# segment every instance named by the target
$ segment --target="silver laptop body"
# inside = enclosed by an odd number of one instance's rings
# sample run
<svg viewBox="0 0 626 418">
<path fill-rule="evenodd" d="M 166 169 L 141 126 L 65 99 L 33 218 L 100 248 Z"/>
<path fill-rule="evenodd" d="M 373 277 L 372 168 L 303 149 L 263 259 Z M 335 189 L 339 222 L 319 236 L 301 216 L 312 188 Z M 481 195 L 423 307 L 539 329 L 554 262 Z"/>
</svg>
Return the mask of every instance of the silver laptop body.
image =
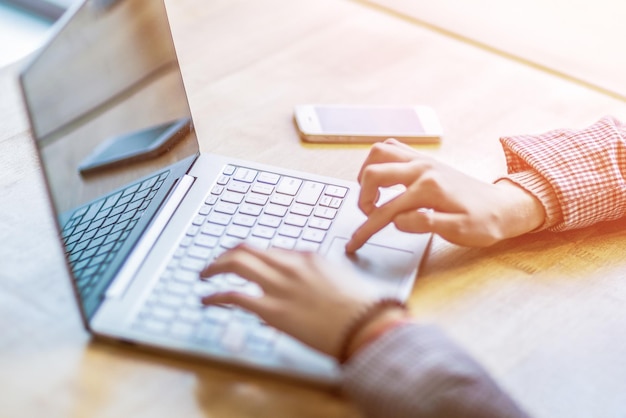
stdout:
<svg viewBox="0 0 626 418">
<path fill-rule="evenodd" d="M 232 288 L 255 295 L 261 292 L 255 285 L 231 274 L 201 282 L 197 273 L 216 256 L 243 241 L 263 248 L 278 247 L 318 252 L 332 261 L 353 268 L 365 284 L 374 286 L 381 295 L 407 299 L 430 236 L 401 233 L 389 225 L 352 257 L 345 256 L 344 244 L 364 217 L 357 208 L 358 184 L 200 152 L 162 0 L 125 0 L 116 2 L 88 0 L 76 6 L 64 16 L 50 40 L 22 71 L 20 82 L 49 192 L 75 295 L 87 330 L 97 337 L 253 369 L 324 384 L 336 384 L 340 371 L 334 360 L 269 327 L 253 314 L 234 308 L 200 306 L 200 296 Z"/>
</svg>

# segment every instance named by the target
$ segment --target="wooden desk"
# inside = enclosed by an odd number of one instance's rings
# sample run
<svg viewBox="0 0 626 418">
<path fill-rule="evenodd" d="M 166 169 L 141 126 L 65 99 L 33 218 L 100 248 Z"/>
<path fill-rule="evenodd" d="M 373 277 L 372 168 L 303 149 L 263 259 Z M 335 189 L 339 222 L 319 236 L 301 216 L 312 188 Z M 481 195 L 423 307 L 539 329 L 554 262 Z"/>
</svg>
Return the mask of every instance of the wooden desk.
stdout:
<svg viewBox="0 0 626 418">
<path fill-rule="evenodd" d="M 558 127 L 584 127 L 607 113 L 626 120 L 623 102 L 376 10 L 351 1 L 321 0 L 306 3 L 283 0 L 205 2 L 200 0 L 169 1 L 171 21 L 198 134 L 203 150 L 353 179 L 369 148 L 360 146 L 307 146 L 299 141 L 291 119 L 293 105 L 306 102 L 426 103 L 436 107 L 446 131 L 442 146 L 421 148 L 428 153 L 488 181 L 505 170 L 497 138 L 504 134 L 539 132 Z M 358 412 L 341 398 L 314 388 L 209 365 L 150 354 L 91 341 L 81 326 L 70 291 L 60 249 L 55 246 L 54 233 L 16 84 L 16 67 L 0 72 L 0 192 L 0 261 L 0 366 L 0 416 L 93 417 L 147 416 L 224 417 L 358 417 Z M 623 277 L 626 266 L 626 221 L 620 221 L 562 234 L 541 233 L 505 242 L 484 250 L 460 248 L 435 239 L 410 301 L 413 314 L 441 325 L 482 362 L 531 414 L 538 417 L 623 417 L 626 370 L 622 358 L 626 350 Z"/>
</svg>

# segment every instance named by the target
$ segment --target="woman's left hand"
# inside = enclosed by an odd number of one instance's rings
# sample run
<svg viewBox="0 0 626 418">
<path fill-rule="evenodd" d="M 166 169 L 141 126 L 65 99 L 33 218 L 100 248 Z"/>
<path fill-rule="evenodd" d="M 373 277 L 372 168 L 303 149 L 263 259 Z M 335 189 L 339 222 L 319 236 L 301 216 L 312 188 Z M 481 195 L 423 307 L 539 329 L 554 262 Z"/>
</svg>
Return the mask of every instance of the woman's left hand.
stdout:
<svg viewBox="0 0 626 418">
<path fill-rule="evenodd" d="M 207 296 L 202 300 L 205 305 L 224 304 L 232 304 L 254 313 L 270 325 L 298 339 L 309 346 L 332 356 L 337 357 L 345 330 L 348 324 L 362 309 L 376 298 L 373 294 L 364 290 L 362 284 L 356 283 L 350 272 L 332 266 L 316 254 L 296 252 L 279 249 L 261 250 L 243 244 L 221 255 L 201 273 L 201 277 L 205 278 L 224 273 L 233 273 L 259 285 L 263 292 L 262 296 L 252 296 L 234 291 L 225 292 Z"/>
</svg>

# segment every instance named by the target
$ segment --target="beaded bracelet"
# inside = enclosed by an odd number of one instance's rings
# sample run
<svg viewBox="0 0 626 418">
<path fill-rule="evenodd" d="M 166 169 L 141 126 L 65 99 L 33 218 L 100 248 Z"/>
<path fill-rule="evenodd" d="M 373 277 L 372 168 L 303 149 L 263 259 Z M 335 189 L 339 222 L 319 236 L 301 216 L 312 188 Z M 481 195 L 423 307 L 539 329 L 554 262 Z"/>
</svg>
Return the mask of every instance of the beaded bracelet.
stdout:
<svg viewBox="0 0 626 418">
<path fill-rule="evenodd" d="M 382 298 L 365 307 L 346 328 L 343 334 L 342 344 L 341 344 L 338 357 L 339 362 L 342 364 L 348 360 L 349 350 L 352 341 L 359 331 L 372 319 L 381 312 L 390 307 L 397 307 L 406 311 L 407 307 L 405 303 L 395 298 Z"/>
</svg>

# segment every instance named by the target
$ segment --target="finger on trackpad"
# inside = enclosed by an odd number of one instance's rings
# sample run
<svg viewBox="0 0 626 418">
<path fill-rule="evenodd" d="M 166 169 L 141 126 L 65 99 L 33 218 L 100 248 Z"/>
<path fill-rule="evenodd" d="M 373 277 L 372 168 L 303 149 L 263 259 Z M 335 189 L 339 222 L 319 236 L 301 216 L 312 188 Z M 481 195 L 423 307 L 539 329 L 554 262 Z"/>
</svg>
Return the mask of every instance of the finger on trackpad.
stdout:
<svg viewBox="0 0 626 418">
<path fill-rule="evenodd" d="M 412 280 L 419 262 L 419 254 L 407 250 L 375 244 L 366 243 L 355 253 L 351 254 L 347 254 L 344 248 L 349 239 L 336 237 L 331 244 L 327 253 L 326 258 L 333 262 L 352 267 L 358 275 L 366 279 L 375 281 L 382 284 L 386 288 L 395 288 L 398 286 L 403 286 L 407 280 Z"/>
</svg>

